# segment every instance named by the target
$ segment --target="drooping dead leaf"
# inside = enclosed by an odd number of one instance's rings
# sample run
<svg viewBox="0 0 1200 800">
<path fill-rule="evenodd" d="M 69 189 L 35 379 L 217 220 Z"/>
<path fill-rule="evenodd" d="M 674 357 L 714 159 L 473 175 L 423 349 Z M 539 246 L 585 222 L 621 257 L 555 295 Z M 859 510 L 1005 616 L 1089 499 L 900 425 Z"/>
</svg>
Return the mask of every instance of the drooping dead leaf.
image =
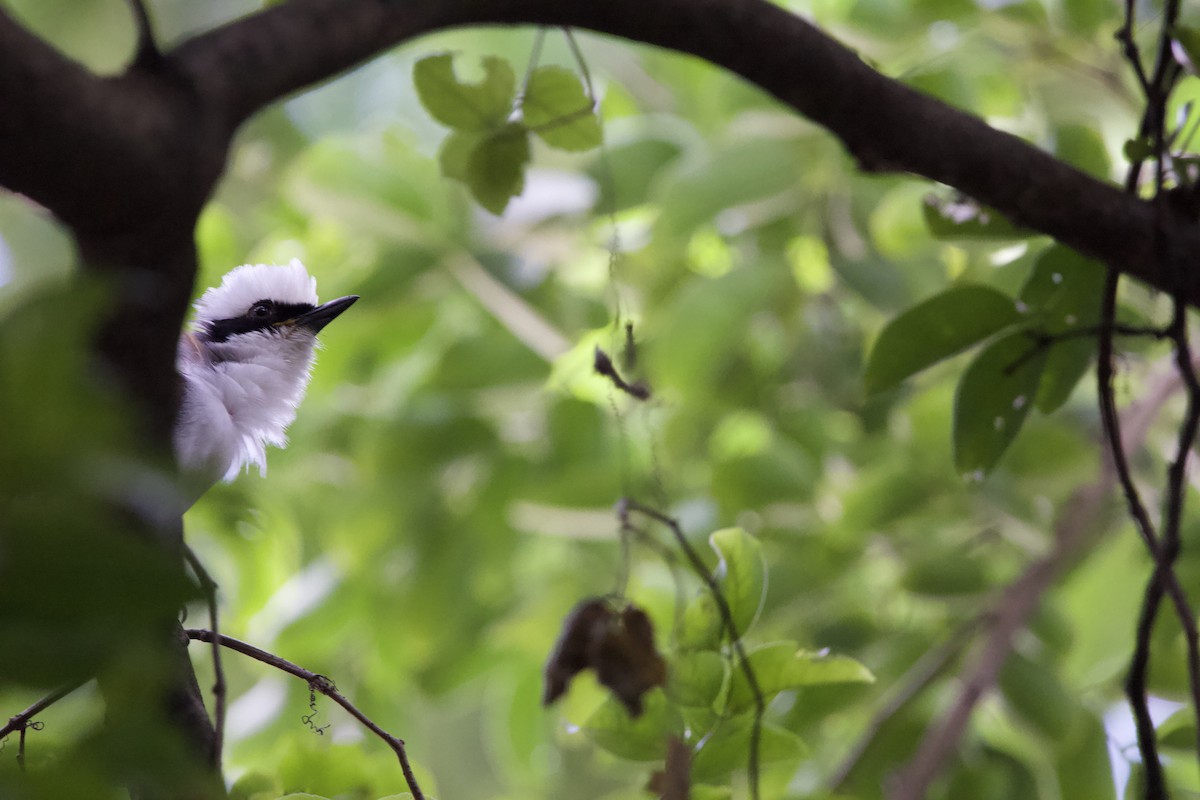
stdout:
<svg viewBox="0 0 1200 800">
<path fill-rule="evenodd" d="M 564 621 L 563 629 L 545 669 L 544 705 L 550 704 L 563 694 L 574 676 L 584 669 L 594 669 L 599 682 L 610 690 L 634 717 L 639 716 L 643 709 L 643 696 L 652 687 L 664 685 L 666 678 L 666 664 L 654 646 L 653 626 L 648 616 L 638 608 L 629 606 L 618 613 L 603 599 L 593 598 L 581 602 Z"/>
<path fill-rule="evenodd" d="M 594 630 L 599 629 L 602 636 L 612 615 L 612 611 L 603 599 L 593 598 L 582 602 L 576 606 L 564 621 L 562 631 L 544 670 L 545 687 L 543 697 L 543 705 L 550 705 L 563 694 L 576 674 L 590 665 L 589 652 L 596 634 Z"/>
</svg>

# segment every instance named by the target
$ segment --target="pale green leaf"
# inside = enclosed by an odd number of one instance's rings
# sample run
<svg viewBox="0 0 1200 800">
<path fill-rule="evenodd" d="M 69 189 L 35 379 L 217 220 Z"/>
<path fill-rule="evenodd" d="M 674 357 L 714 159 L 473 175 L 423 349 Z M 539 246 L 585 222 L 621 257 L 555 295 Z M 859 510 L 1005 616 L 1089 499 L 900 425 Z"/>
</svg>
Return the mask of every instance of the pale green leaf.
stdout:
<svg viewBox="0 0 1200 800">
<path fill-rule="evenodd" d="M 480 140 L 468 157 L 466 173 L 467 181 L 474 197 L 485 208 L 498 216 L 503 212 L 510 199 L 520 194 L 524 187 L 524 169 L 530 158 L 530 153 L 527 133 L 521 126 L 510 124 Z"/>
<path fill-rule="evenodd" d="M 472 131 L 458 130 L 453 132 L 444 139 L 439 149 L 438 158 L 441 173 L 446 177 L 467 183 L 469 166 L 471 158 L 484 135 Z"/>
<path fill-rule="evenodd" d="M 585 151 L 598 146 L 602 139 L 602 131 L 599 118 L 578 76 L 566 68 L 555 66 L 546 66 L 535 69 L 528 82 L 521 104 L 524 123 L 546 143 L 557 148 L 570 151 Z"/>
<path fill-rule="evenodd" d="M 697 707 L 713 707 L 720 699 L 729 677 L 729 663 L 721 654 L 710 650 L 693 650 L 680 653 L 670 660 L 668 682 L 666 688 L 669 699 L 682 706 Z"/>
<path fill-rule="evenodd" d="M 692 779 L 698 781 L 714 781 L 738 769 L 747 769 L 752 727 L 752 715 L 747 714 L 722 722 L 704 739 L 694 756 L 692 767 Z M 807 751 L 805 744 L 796 734 L 772 723 L 764 723 L 761 729 L 759 753 L 760 763 L 765 764 L 792 759 L 799 760 Z"/>
<path fill-rule="evenodd" d="M 736 638 L 740 638 L 753 622 L 765 598 L 766 584 L 766 570 L 760 542 L 740 528 L 727 528 L 713 533 L 709 538 L 710 544 L 720 559 L 713 574 L 728 606 L 736 631 Z M 714 648 L 720 641 L 724 625 L 717 602 L 706 587 L 685 610 L 677 643 L 684 648 Z"/>
<path fill-rule="evenodd" d="M 795 642 L 781 642 L 760 647 L 750 652 L 747 657 L 766 703 L 781 691 L 828 684 L 871 683 L 875 680 L 871 672 L 859 662 L 846 656 L 821 654 L 799 649 Z M 738 713 L 754 707 L 754 696 L 744 672 L 739 665 L 734 665 L 732 673 L 728 705 L 730 712 Z"/>
<path fill-rule="evenodd" d="M 515 75 L 507 60 L 492 56 L 485 57 L 482 62 L 484 77 L 476 83 L 462 82 L 455 73 L 452 54 L 444 53 L 420 59 L 414 67 L 414 81 L 420 102 L 435 120 L 451 128 L 476 131 L 485 131 L 502 125 L 510 113 L 515 93 Z"/>
<path fill-rule="evenodd" d="M 587 736 L 598 746 L 619 757 L 639 761 L 654 761 L 664 758 L 668 735 L 680 733 L 680 723 L 678 714 L 667 701 L 662 689 L 653 689 L 644 696 L 644 708 L 642 714 L 634 719 L 620 702 L 610 697 L 589 717 L 582 727 Z"/>
</svg>

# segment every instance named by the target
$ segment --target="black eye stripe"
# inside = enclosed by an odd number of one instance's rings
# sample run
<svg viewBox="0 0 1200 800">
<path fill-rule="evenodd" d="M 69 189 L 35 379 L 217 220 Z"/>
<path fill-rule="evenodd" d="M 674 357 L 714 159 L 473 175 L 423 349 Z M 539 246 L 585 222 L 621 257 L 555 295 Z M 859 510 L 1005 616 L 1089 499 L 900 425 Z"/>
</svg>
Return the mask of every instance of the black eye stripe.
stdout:
<svg viewBox="0 0 1200 800">
<path fill-rule="evenodd" d="M 204 322 L 202 332 L 210 342 L 224 342 L 234 335 L 261 330 L 271 330 L 276 323 L 286 321 L 313 309 L 314 305 L 306 303 L 277 303 L 267 300 L 260 300 L 251 305 L 244 316 Z M 271 313 L 261 316 L 255 315 L 254 310 L 261 305 L 268 305 Z"/>
</svg>

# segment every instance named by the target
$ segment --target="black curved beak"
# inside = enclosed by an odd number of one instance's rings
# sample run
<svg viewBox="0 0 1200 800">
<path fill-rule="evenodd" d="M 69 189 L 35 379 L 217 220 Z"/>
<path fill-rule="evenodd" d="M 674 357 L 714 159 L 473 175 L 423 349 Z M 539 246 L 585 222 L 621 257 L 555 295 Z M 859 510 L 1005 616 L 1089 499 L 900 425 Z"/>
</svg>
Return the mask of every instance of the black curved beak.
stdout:
<svg viewBox="0 0 1200 800">
<path fill-rule="evenodd" d="M 317 333 L 358 300 L 360 296 L 352 295 L 330 301 L 319 306 L 296 317 L 293 322 L 297 325 L 306 327 L 314 333 Z"/>
</svg>

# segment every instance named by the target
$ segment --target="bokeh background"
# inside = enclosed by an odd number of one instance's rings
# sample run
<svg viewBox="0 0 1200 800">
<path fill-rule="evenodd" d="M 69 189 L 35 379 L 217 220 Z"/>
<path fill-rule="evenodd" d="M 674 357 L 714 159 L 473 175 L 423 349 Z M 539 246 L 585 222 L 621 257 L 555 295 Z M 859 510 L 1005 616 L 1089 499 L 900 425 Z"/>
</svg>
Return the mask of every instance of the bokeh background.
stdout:
<svg viewBox="0 0 1200 800">
<path fill-rule="evenodd" d="M 258 116 L 240 132 L 226 176 L 200 221 L 198 294 L 236 264 L 301 259 L 317 277 L 322 298 L 358 293 L 363 299 L 325 332 L 312 386 L 284 450 L 269 453 L 269 470 L 214 489 L 186 515 L 187 536 L 221 586 L 225 631 L 327 676 L 383 727 L 406 740 L 426 790 L 439 798 L 638 798 L 653 766 L 621 760 L 593 742 L 583 724 L 602 693 L 586 676 L 557 708 L 541 709 L 541 669 L 564 617 L 579 599 L 612 591 L 626 570 L 613 505 L 627 493 L 675 514 L 699 549 L 715 529 L 738 524 L 761 540 L 770 580 L 751 643 L 787 640 L 859 659 L 876 682 L 782 693 L 768 716 L 803 740 L 808 751 L 764 768 L 770 796 L 823 797 L 834 774 L 921 655 L 958 641 L 1003 586 L 1049 549 L 1066 497 L 1098 475 L 1097 420 L 1090 377 L 1054 416 L 1033 415 L 1000 466 L 982 483 L 955 473 L 950 447 L 954 385 L 966 361 L 956 358 L 885 394 L 866 397 L 861 372 L 874 335 L 895 313 L 959 281 L 1016 292 L 1048 241 L 939 239 L 927 228 L 922 201 L 936 186 L 901 176 L 864 177 L 832 138 L 737 79 L 692 58 L 577 33 L 601 102 L 605 146 L 579 155 L 536 146 L 524 193 L 498 218 L 476 207 L 462 186 L 439 175 L 436 153 L 447 132 L 420 107 L 411 79 L 416 59 L 449 50 L 466 78 L 485 54 L 507 57 L 521 75 L 536 35 L 531 29 L 476 29 L 424 37 Z M 1113 40 L 1119 4 L 1105 0 L 799 0 L 790 2 L 882 70 L 1106 178 L 1116 175 L 1141 106 Z M 1134 761 L 1119 691 L 1148 562 L 1115 503 L 1087 549 L 1049 594 L 1002 676 L 1001 690 L 983 703 L 937 797 L 1120 797 Z M 225 762 L 243 797 L 299 792 L 372 799 L 404 789 L 392 753 L 321 697 L 310 731 L 308 688 L 259 664 L 227 655 L 232 691 Z M 76 257 L 62 228 L 23 198 L 0 194 L 0 317 L 71 281 Z M 127 6 L 117 0 L 0 0 L 26 24 L 96 71 L 119 71 L 135 44 Z M 952 657 L 942 675 L 889 719 L 842 788 L 852 796 L 877 797 L 886 778 L 910 757 L 920 734 L 953 694 L 962 662 Z M 670 651 L 678 607 L 700 584 L 649 546 L 632 547 L 627 594 L 653 614 L 663 650 Z M 149 3 L 164 45 L 258 8 L 256 2 L 159 0 Z M 616 317 L 633 324 L 639 376 L 655 389 L 650 402 L 634 402 L 591 372 L 593 347 L 624 348 Z M 29 746 L 35 763 L 103 713 L 95 690 L 86 689 L 46 713 Z M 1184 686 L 1181 638 L 1165 623 L 1156 647 L 1155 689 L 1166 717 Z M 1137 397 L 1163 352 L 1134 342 L 1122 361 L 1121 402 Z M 1170 418 L 1137 462 L 1147 480 L 1159 480 Z M 577 68 L 562 37 L 550 31 L 540 62 Z M 33 687 L 0 686 L 0 708 L 18 710 L 38 695 Z M 1182 757 L 1167 765 L 1179 787 L 1200 792 L 1194 765 Z M 1160 300 L 1133 288 L 1125 300 L 1146 319 L 1161 313 Z M 1181 576 L 1197 577 L 1197 557 L 1185 553 Z M 744 775 L 718 780 L 743 797 Z M 35 393 L 10 377 L 0 393 Z M 206 686 L 207 652 L 193 647 Z M 1189 77 L 1178 103 L 1200 93 Z M 1196 733 L 1181 721 L 1175 745 Z"/>
</svg>

